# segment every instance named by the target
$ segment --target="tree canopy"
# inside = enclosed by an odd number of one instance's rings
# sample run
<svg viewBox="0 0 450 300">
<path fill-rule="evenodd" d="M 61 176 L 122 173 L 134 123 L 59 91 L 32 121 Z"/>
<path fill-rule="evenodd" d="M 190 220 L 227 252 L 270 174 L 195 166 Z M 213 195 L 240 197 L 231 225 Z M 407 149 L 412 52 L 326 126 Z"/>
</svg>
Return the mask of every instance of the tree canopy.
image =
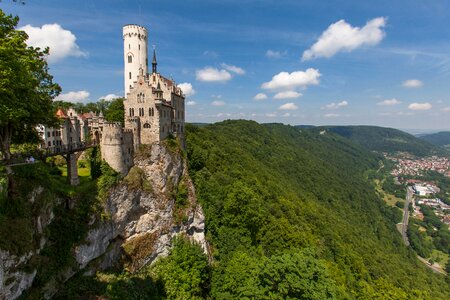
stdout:
<svg viewBox="0 0 450 300">
<path fill-rule="evenodd" d="M 52 99 L 59 94 L 60 90 L 59 84 L 53 83 L 53 77 L 49 74 L 46 59 L 49 52 L 48 48 L 41 50 L 42 49 L 27 46 L 26 41 L 28 37 L 25 32 L 16 29 L 19 19 L 20 18 L 7 15 L 0 9 L 0 149 L 6 159 L 10 158 L 10 150 L 11 140 L 14 132 L 28 131 L 39 124 L 52 125 L 57 123 L 52 104 Z"/>
</svg>

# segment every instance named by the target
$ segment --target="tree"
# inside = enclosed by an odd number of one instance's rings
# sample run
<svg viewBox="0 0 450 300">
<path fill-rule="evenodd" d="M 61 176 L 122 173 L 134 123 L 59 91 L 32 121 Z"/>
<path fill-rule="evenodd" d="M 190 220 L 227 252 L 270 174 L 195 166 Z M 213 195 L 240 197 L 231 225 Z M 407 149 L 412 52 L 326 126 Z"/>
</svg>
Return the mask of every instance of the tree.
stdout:
<svg viewBox="0 0 450 300">
<path fill-rule="evenodd" d="M 119 122 L 124 123 L 124 105 L 123 103 L 124 99 L 122 98 L 116 98 L 110 102 L 108 106 L 106 106 L 106 110 L 104 111 L 106 120 L 112 122 Z"/>
<path fill-rule="evenodd" d="M 57 121 L 52 104 L 52 99 L 60 93 L 61 89 L 58 84 L 53 83 L 53 78 L 48 72 L 48 66 L 46 59 L 49 52 L 48 48 L 41 50 L 40 48 L 28 47 L 26 41 L 28 37 L 25 32 L 16 29 L 19 19 L 20 18 L 7 15 L 0 9 L 0 150 L 6 159 L 10 159 L 10 150 L 11 140 L 14 132 L 33 127 L 39 124 L 50 125 L 55 125 Z"/>
</svg>

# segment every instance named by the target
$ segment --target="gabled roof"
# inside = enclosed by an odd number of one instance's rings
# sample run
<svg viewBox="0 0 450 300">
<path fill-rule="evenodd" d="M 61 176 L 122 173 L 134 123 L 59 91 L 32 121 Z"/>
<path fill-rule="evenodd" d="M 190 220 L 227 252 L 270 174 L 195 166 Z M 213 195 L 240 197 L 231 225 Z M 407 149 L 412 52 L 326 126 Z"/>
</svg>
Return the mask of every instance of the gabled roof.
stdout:
<svg viewBox="0 0 450 300">
<path fill-rule="evenodd" d="M 66 113 L 62 108 L 59 108 L 56 113 L 56 116 L 59 118 L 67 118 L 67 114 Z"/>
</svg>

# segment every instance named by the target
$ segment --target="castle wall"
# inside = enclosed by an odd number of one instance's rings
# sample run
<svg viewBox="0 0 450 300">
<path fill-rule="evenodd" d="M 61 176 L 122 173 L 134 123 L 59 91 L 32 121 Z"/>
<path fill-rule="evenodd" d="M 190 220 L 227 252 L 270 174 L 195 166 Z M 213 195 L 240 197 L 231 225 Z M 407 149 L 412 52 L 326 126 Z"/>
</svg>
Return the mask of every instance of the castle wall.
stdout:
<svg viewBox="0 0 450 300">
<path fill-rule="evenodd" d="M 103 159 L 115 170 L 125 175 L 133 165 L 133 156 L 134 152 L 133 145 L 133 133 L 131 130 L 123 129 L 119 123 L 104 123 L 101 146 L 101 154 Z"/>
</svg>

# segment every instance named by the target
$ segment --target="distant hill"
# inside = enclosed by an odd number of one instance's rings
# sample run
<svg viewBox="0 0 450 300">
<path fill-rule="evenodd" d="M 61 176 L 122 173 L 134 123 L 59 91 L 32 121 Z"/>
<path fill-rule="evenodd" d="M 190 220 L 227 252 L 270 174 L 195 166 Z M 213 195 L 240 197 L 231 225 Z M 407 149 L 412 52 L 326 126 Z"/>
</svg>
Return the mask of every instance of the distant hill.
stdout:
<svg viewBox="0 0 450 300">
<path fill-rule="evenodd" d="M 405 151 L 418 156 L 422 156 L 434 154 L 441 154 L 445 153 L 445 150 L 424 140 L 397 129 L 374 126 L 324 126 L 311 129 L 320 131 L 326 129 L 349 139 L 370 151 L 389 152 Z"/>
<path fill-rule="evenodd" d="M 450 131 L 443 131 L 445 132 L 440 132 L 431 134 L 427 134 L 419 136 L 419 138 L 428 142 L 434 145 L 439 146 L 446 146 L 450 145 Z"/>
<path fill-rule="evenodd" d="M 448 288 L 443 277 L 433 273 L 418 261 L 413 251 L 403 245 L 395 224 L 401 220 L 401 212 L 396 208 L 389 207 L 380 199 L 367 175 L 375 172 L 379 165 L 379 156 L 331 131 L 321 135 L 316 129 L 302 129 L 280 124 L 261 124 L 251 121 L 238 120 L 222 122 L 201 127 L 186 125 L 187 151 L 189 173 L 195 185 L 196 195 L 204 210 L 206 231 L 213 256 L 209 299 L 447 299 Z M 360 133 L 381 139 L 385 129 L 376 135 L 370 127 Z M 395 132 L 392 138 L 398 138 L 399 133 Z"/>
</svg>

